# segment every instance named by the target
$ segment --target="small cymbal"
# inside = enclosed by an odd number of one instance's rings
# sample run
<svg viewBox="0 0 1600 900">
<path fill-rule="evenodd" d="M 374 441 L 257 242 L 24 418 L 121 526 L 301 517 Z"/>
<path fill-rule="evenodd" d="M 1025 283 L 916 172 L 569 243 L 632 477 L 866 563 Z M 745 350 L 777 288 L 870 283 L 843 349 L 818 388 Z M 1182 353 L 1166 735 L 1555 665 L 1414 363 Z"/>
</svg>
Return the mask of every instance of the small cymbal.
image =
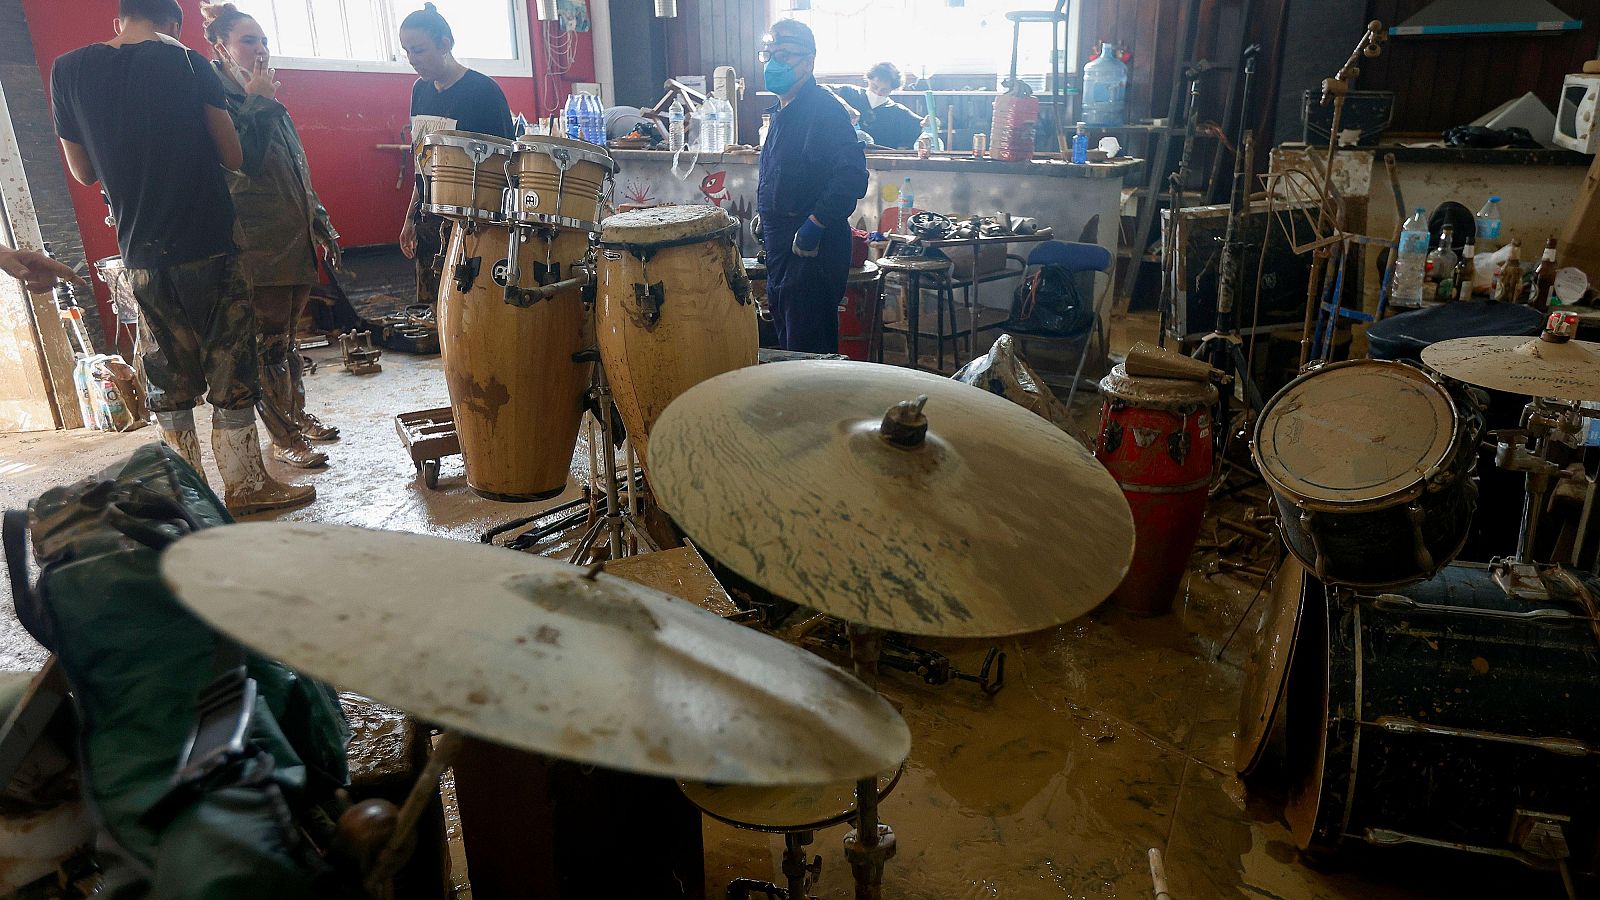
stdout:
<svg viewBox="0 0 1600 900">
<path fill-rule="evenodd" d="M 1447 376 L 1477 386 L 1526 396 L 1574 401 L 1600 400 L 1600 344 L 1573 340 L 1561 343 L 1522 336 L 1488 336 L 1459 338 L 1430 345 L 1422 351 L 1422 362 Z"/>
<path fill-rule="evenodd" d="M 823 785 L 774 787 L 726 785 L 694 781 L 680 781 L 679 786 L 687 798 L 709 816 L 736 827 L 769 832 L 785 832 L 819 830 L 846 821 L 854 814 L 856 781 L 841 781 Z M 887 799 L 903 773 L 903 765 L 877 774 L 878 799 Z"/>
<path fill-rule="evenodd" d="M 1117 586 L 1130 564 L 1134 538 L 1131 512 L 1113 478 L 1080 444 L 1046 420 L 981 389 L 918 371 L 847 361 L 802 361 L 733 371 L 698 384 L 669 405 L 651 435 L 651 480 L 663 507 L 705 552 L 759 586 L 845 621 L 910 634 L 971 637 L 1027 633 L 1070 620 L 1094 608 Z M 887 409 L 925 395 L 926 439 L 911 446 L 896 445 L 881 433 Z"/>
<path fill-rule="evenodd" d="M 208 529 L 179 540 L 162 555 L 162 575 L 187 608 L 241 643 L 309 674 L 432 722 L 505 746 L 631 772 L 734 784 L 804 785 L 872 775 L 901 763 L 909 752 L 908 727 L 888 703 L 847 673 L 812 654 L 640 585 L 540 557 L 436 537 L 297 523 L 251 523 Z"/>
</svg>

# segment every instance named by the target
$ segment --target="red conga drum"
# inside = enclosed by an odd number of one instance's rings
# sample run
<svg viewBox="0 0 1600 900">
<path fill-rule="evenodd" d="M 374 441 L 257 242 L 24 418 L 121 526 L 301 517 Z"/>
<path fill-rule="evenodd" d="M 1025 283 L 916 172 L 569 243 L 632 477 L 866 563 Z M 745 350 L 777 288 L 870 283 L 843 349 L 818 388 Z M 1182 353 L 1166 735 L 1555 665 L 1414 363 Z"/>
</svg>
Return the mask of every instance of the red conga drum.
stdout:
<svg viewBox="0 0 1600 900">
<path fill-rule="evenodd" d="M 1213 459 L 1211 407 L 1218 401 L 1217 389 L 1207 382 L 1129 376 L 1120 364 L 1099 383 L 1104 400 L 1096 456 L 1118 481 L 1133 512 L 1137 542 L 1129 572 L 1111 598 L 1121 607 L 1137 614 L 1160 615 L 1169 611 L 1195 544 L 1205 510 Z"/>
</svg>

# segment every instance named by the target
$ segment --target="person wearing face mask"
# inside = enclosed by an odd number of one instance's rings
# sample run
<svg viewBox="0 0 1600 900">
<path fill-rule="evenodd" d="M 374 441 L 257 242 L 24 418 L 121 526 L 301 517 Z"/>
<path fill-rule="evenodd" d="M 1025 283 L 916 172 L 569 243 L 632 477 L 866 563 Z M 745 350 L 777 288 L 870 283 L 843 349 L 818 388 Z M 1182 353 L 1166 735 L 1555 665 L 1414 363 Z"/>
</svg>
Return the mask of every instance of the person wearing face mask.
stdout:
<svg viewBox="0 0 1600 900">
<path fill-rule="evenodd" d="M 176 41 L 184 15 L 176 0 L 120 0 L 115 39 L 73 50 L 54 61 L 51 79 L 55 126 L 71 175 L 83 185 L 101 184 L 111 206 L 122 256 L 133 292 L 155 341 L 142 357 L 149 388 L 149 406 L 156 414 L 164 440 L 203 476 L 193 408 L 204 398 L 213 408 L 211 443 L 229 511 L 238 515 L 299 505 L 315 499 L 314 487 L 281 484 L 264 469 L 255 419 L 259 385 L 255 322 L 248 283 L 240 259 L 236 217 L 224 170 L 237 170 L 245 160 L 218 75 L 205 59 Z"/>
<path fill-rule="evenodd" d="M 455 130 L 486 134 L 508 139 L 515 138 L 513 120 L 503 91 L 492 79 L 459 63 L 453 56 L 454 38 L 450 25 L 431 2 L 404 18 L 398 33 L 409 63 L 419 77 L 412 90 L 410 113 L 413 124 L 413 150 L 419 147 L 428 133 L 437 130 Z M 440 271 L 436 268 L 444 241 L 444 218 L 421 212 L 421 175 L 415 179 L 414 189 L 400 237 L 401 252 L 416 261 L 419 303 L 434 304 L 438 298 Z"/>
<path fill-rule="evenodd" d="M 836 354 L 838 342 L 838 304 L 845 292 L 851 254 L 851 232 L 848 219 L 869 185 L 863 146 L 842 103 L 813 77 L 817 44 L 809 27 L 788 18 L 773 25 L 760 53 L 766 89 L 778 96 L 778 104 L 770 108 L 771 125 L 760 154 L 757 201 L 768 268 L 768 300 L 782 349 Z"/>
<path fill-rule="evenodd" d="M 902 85 L 902 77 L 899 69 L 892 63 L 880 62 L 871 68 L 865 77 L 865 89 L 852 85 L 831 86 L 833 90 L 860 114 L 859 127 L 871 136 L 874 145 L 895 149 L 908 149 L 914 146 L 922 130 L 921 117 L 905 106 L 892 99 L 892 93 Z"/>
<path fill-rule="evenodd" d="M 325 464 L 328 457 L 310 442 L 337 440 L 339 430 L 324 424 L 306 410 L 300 355 L 293 349 L 296 330 L 318 278 L 317 248 L 325 250 L 331 267 L 339 267 L 338 233 L 313 189 L 303 145 L 286 108 L 278 101 L 268 39 L 257 20 L 230 3 L 202 5 L 205 36 L 212 48 L 228 108 L 239 133 L 243 152 L 242 168 L 227 177 L 245 239 L 244 266 L 252 287 L 252 305 L 257 319 L 261 393 L 256 408 L 271 438 L 273 457 L 292 466 L 309 468 Z"/>
</svg>

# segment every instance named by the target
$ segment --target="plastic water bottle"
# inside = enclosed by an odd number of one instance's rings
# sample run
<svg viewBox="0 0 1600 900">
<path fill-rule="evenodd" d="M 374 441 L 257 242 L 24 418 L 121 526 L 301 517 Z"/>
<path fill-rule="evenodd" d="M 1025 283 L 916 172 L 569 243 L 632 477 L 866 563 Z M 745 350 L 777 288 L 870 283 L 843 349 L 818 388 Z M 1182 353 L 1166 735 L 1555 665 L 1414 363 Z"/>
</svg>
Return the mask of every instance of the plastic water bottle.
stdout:
<svg viewBox="0 0 1600 900">
<path fill-rule="evenodd" d="M 685 147 L 685 111 L 680 99 L 675 97 L 669 108 L 669 150 L 675 153 L 682 151 Z"/>
<path fill-rule="evenodd" d="M 591 143 L 601 146 L 606 144 L 604 117 L 604 107 L 601 98 L 596 95 L 587 95 L 587 103 L 589 111 L 589 135 L 587 140 Z"/>
<path fill-rule="evenodd" d="M 726 146 L 725 142 L 721 144 L 722 116 L 718 100 L 714 97 L 708 97 L 701 107 L 701 124 L 699 134 L 699 152 L 707 154 L 722 153 Z"/>
<path fill-rule="evenodd" d="M 1476 224 L 1476 232 L 1480 249 L 1487 247 L 1485 241 L 1499 241 L 1502 225 L 1502 219 L 1500 207 L 1500 196 L 1490 196 L 1485 204 L 1475 216 Z"/>
<path fill-rule="evenodd" d="M 899 193 L 897 205 L 900 219 L 899 228 L 903 231 L 907 226 L 906 224 L 912 214 L 914 206 L 914 200 L 911 176 L 907 175 L 903 179 Z"/>
<path fill-rule="evenodd" d="M 1126 121 L 1126 93 L 1128 81 L 1128 68 L 1122 61 L 1116 58 L 1113 45 L 1103 42 L 1099 56 L 1084 67 L 1082 79 L 1083 83 L 1082 112 L 1087 125 L 1103 127 L 1115 127 L 1124 125 Z"/>
<path fill-rule="evenodd" d="M 1405 221 L 1400 239 L 1391 288 L 1391 303 L 1397 306 L 1418 307 L 1423 303 L 1426 261 L 1429 248 L 1430 233 L 1424 208 L 1418 207 L 1412 216 Z"/>
<path fill-rule="evenodd" d="M 566 137 L 575 140 L 581 140 L 580 109 L 580 102 L 577 94 L 570 94 L 563 109 L 563 115 Z"/>
<path fill-rule="evenodd" d="M 1087 123 L 1079 122 L 1076 127 L 1076 132 L 1071 141 L 1071 161 L 1075 164 L 1086 164 L 1088 146 Z"/>
<path fill-rule="evenodd" d="M 728 147 L 736 142 L 736 124 L 734 120 L 734 111 L 731 102 L 718 96 L 715 100 L 717 106 L 718 122 L 717 141 L 715 152 L 720 153 L 725 152 Z"/>
</svg>

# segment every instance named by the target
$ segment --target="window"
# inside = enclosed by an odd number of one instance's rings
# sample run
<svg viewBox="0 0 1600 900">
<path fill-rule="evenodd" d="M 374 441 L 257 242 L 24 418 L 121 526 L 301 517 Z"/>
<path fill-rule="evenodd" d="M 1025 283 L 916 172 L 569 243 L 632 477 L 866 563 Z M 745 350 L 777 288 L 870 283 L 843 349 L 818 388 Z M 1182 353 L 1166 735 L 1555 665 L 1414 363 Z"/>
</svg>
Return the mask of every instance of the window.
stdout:
<svg viewBox="0 0 1600 900">
<path fill-rule="evenodd" d="M 421 0 L 267 0 L 254 7 L 274 51 L 274 65 L 283 68 L 410 72 L 397 38 L 399 25 L 410 12 L 421 8 Z M 451 26 L 456 39 L 455 54 L 463 63 L 491 75 L 530 75 L 532 71 L 526 0 L 432 0 Z"/>
<path fill-rule="evenodd" d="M 1050 0 L 965 0 L 964 5 L 952 5 L 944 0 L 810 0 L 808 8 L 787 13 L 811 26 L 819 43 L 818 71 L 827 74 L 848 73 L 858 77 L 877 62 L 887 60 L 898 64 L 909 80 L 923 75 L 1009 74 L 1014 24 L 1004 17 L 1008 11 L 1049 9 Z M 1050 68 L 1051 34 L 1047 24 L 1023 24 L 1018 64 L 1019 76 L 1041 88 Z M 1065 34 L 1064 71 L 1073 72 L 1079 68 L 1079 54 L 1071 49 L 1078 40 L 1078 1 L 1070 4 L 1071 19 Z M 799 5 L 789 0 L 783 7 Z"/>
</svg>

